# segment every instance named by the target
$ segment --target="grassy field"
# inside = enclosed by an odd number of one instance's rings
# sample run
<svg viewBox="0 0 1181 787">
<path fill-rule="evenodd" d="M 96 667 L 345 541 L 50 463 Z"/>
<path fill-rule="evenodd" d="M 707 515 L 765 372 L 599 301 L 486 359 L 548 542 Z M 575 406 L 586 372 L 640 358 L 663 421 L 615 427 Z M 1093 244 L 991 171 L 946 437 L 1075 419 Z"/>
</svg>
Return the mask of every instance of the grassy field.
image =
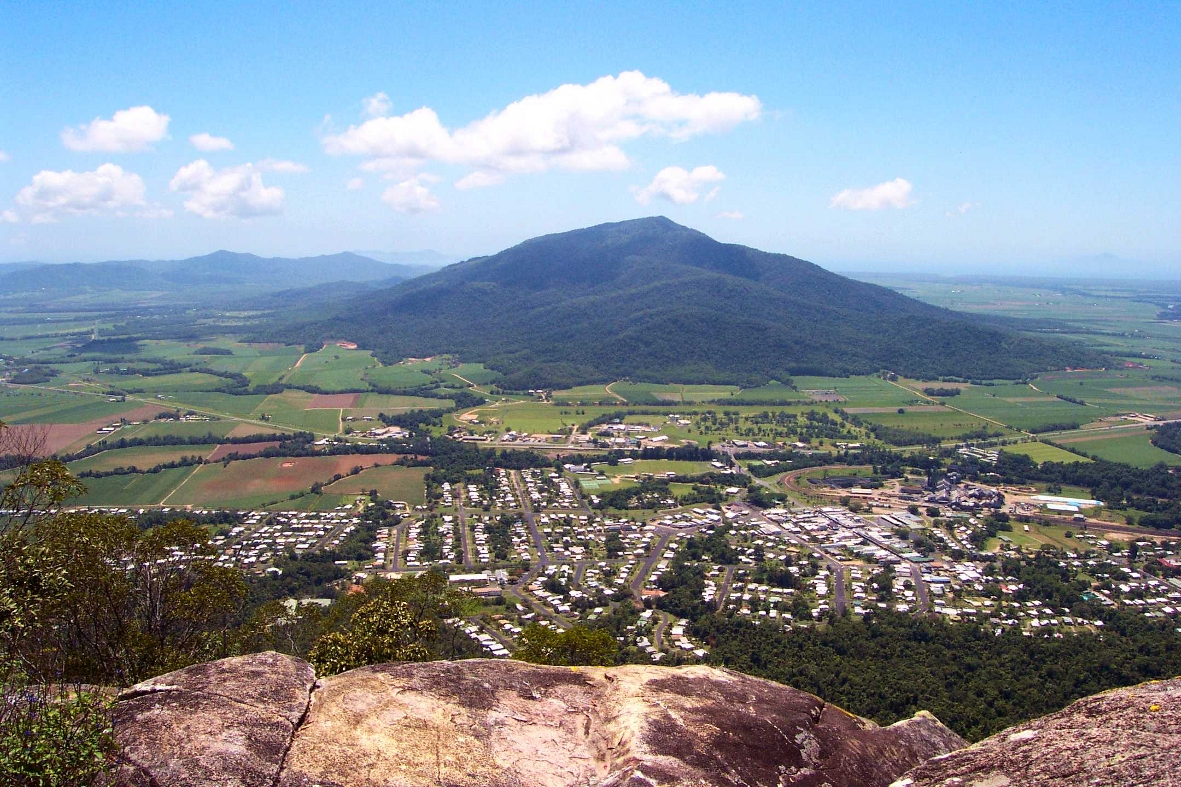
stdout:
<svg viewBox="0 0 1181 787">
<path fill-rule="evenodd" d="M 741 403 L 743 401 L 781 401 L 796 400 L 807 401 L 807 395 L 800 392 L 778 382 L 772 382 L 756 388 L 743 389 L 729 397 L 727 402 Z"/>
<path fill-rule="evenodd" d="M 1053 437 L 1054 441 L 1078 450 L 1110 461 L 1121 462 L 1140 467 L 1149 467 L 1162 462 L 1166 464 L 1181 466 L 1181 456 L 1163 450 L 1151 444 L 1149 431 L 1140 429 L 1132 430 L 1111 430 L 1089 436 L 1079 432 Z"/>
<path fill-rule="evenodd" d="M 253 419 L 262 421 L 264 415 L 268 417 L 271 425 L 307 430 L 322 433 L 336 433 L 340 427 L 340 410 L 311 410 L 307 409 L 316 395 L 300 390 L 287 390 L 282 393 L 266 397 L 249 416 Z"/>
<path fill-rule="evenodd" d="M 298 367 L 294 367 L 284 376 L 283 381 L 292 385 L 314 385 L 327 391 L 353 390 L 367 388 L 366 374 L 380 366 L 369 351 L 345 349 L 335 345 L 330 345 L 316 352 L 305 355 L 299 363 Z"/>
<path fill-rule="evenodd" d="M 7 423 L 53 423 L 74 424 L 112 418 L 117 420 L 118 416 L 141 406 L 139 402 L 129 401 L 109 402 L 107 397 L 36 389 L 5 387 L 0 390 L 0 419 Z"/>
<path fill-rule="evenodd" d="M 1027 385 L 1013 384 L 999 384 L 987 386 L 965 386 L 960 388 L 962 394 L 945 400 L 947 404 L 990 419 L 1002 422 L 1016 429 L 1027 430 L 1054 424 L 1084 424 L 1114 412 L 1109 408 L 1082 406 L 1062 400 Z"/>
<path fill-rule="evenodd" d="M 1066 535 L 1068 531 L 1074 533 L 1076 529 L 1064 526 L 1030 523 L 1028 532 L 1024 531 L 1025 524 L 1013 522 L 1013 531 L 1001 534 L 1007 537 L 1012 545 L 1019 546 L 1026 550 L 1037 550 L 1043 545 L 1050 545 L 1056 548 L 1077 552 L 1087 549 L 1089 545 L 1085 542 Z M 992 551 L 1000 550 L 1004 541 L 998 537 L 986 541 L 985 549 Z"/>
<path fill-rule="evenodd" d="M 266 399 L 266 395 L 244 395 L 238 396 L 220 393 L 183 391 L 174 394 L 168 404 L 176 407 L 193 409 L 200 412 L 208 412 L 231 415 L 239 417 L 249 417 L 252 413 L 256 412 Z"/>
<path fill-rule="evenodd" d="M 187 437 L 201 437 L 207 434 L 211 434 L 215 437 L 219 438 L 228 436 L 238 428 L 238 422 L 232 421 L 204 421 L 192 422 L 154 421 L 149 423 L 131 427 L 118 433 L 118 437 L 139 438 L 170 436 Z"/>
<path fill-rule="evenodd" d="M 801 377 L 793 379 L 797 388 L 807 396 L 807 391 L 821 391 L 834 390 L 846 401 L 839 403 L 843 407 L 896 407 L 923 402 L 911 392 L 876 376 L 865 377 L 834 378 L 828 377 Z"/>
<path fill-rule="evenodd" d="M 179 485 L 189 476 L 194 468 L 182 467 L 162 471 L 158 473 L 125 475 L 85 480 L 88 493 L 68 502 L 72 505 L 113 506 L 143 506 L 158 505 Z"/>
<path fill-rule="evenodd" d="M 424 478 L 428 468 L 414 468 L 385 466 L 368 468 L 356 475 L 344 478 L 325 487 L 325 492 L 341 495 L 353 495 L 366 494 L 372 489 L 377 489 L 379 495 L 386 499 L 404 501 L 410 506 L 423 505 L 425 496 Z"/>
<path fill-rule="evenodd" d="M 309 489 L 315 482 L 328 483 L 334 474 L 346 474 L 353 466 L 368 466 L 380 461 L 381 457 L 347 456 L 325 457 L 269 458 L 250 459 L 231 463 L 225 467 L 218 463 L 201 465 L 192 476 L 169 500 L 170 504 L 181 505 L 190 504 L 248 508 L 284 499 L 292 493 Z"/>
<path fill-rule="evenodd" d="M 216 445 L 195 445 L 191 446 L 139 447 L 111 450 L 73 462 L 68 465 L 71 472 L 95 471 L 99 472 L 112 470 L 121 467 L 135 467 L 141 470 L 146 470 L 158 465 L 178 460 L 184 457 L 193 456 L 208 457 L 215 449 Z"/>
<path fill-rule="evenodd" d="M 1028 442 L 1012 445 L 1004 446 L 1002 450 L 1010 453 L 1027 455 L 1037 463 L 1049 461 L 1065 463 L 1076 462 L 1087 462 L 1091 460 L 1049 444 L 1038 442 Z"/>
<path fill-rule="evenodd" d="M 452 368 L 448 368 L 440 374 L 445 380 L 454 379 L 465 385 L 464 380 L 482 387 L 496 382 L 502 375 L 487 368 L 483 364 L 473 363 L 464 363 Z"/>
<path fill-rule="evenodd" d="M 393 413 L 402 412 L 413 409 L 424 409 L 449 408 L 453 406 L 452 400 L 421 397 L 367 393 L 361 395 L 354 410 L 361 410 L 374 413 L 379 412 Z"/>
<path fill-rule="evenodd" d="M 427 362 L 420 361 L 416 362 L 405 362 L 388 366 L 379 366 L 365 370 L 365 378 L 374 385 L 392 388 L 410 388 L 423 386 L 435 381 L 434 375 L 445 364 L 441 361 L 435 361 Z"/>
<path fill-rule="evenodd" d="M 860 415 L 863 420 L 895 428 L 912 429 L 944 439 L 956 438 L 963 434 L 980 430 L 999 432 L 1007 436 L 1013 434 L 1012 430 L 990 423 L 978 417 L 946 408 L 942 408 L 933 411 L 925 408 L 919 411 L 872 413 Z"/>
<path fill-rule="evenodd" d="M 167 374 L 152 376 L 99 374 L 88 375 L 93 379 L 112 389 L 131 392 L 150 394 L 179 391 L 210 391 L 225 385 L 226 381 L 220 377 L 200 372 L 182 372 L 184 373 Z"/>
</svg>

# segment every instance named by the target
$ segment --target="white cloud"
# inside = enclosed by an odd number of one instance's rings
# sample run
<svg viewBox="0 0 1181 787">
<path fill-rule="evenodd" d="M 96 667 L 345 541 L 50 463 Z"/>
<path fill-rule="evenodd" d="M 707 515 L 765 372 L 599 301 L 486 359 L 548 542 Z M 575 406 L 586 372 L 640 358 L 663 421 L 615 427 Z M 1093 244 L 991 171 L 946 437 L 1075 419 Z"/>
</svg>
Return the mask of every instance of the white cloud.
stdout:
<svg viewBox="0 0 1181 787">
<path fill-rule="evenodd" d="M 962 216 L 971 210 L 979 207 L 979 203 L 964 202 L 952 210 L 947 211 L 946 215 L 950 217 L 958 215 Z"/>
<path fill-rule="evenodd" d="M 213 136 L 205 132 L 189 136 L 190 143 L 198 150 L 204 152 L 212 152 L 233 150 L 234 148 L 232 141 L 225 137 Z"/>
<path fill-rule="evenodd" d="M 396 211 L 400 213 L 415 214 L 435 210 L 440 207 L 440 202 L 421 181 L 426 180 L 432 180 L 434 178 L 414 177 L 389 187 L 382 193 L 382 199 Z"/>
<path fill-rule="evenodd" d="M 354 177 L 347 182 L 346 186 L 347 190 L 354 191 L 364 189 L 365 183 L 363 179 L 359 177 Z"/>
<path fill-rule="evenodd" d="M 7 162 L 10 160 L 10 156 L 4 151 L 0 149 L 0 163 Z"/>
<path fill-rule="evenodd" d="M 279 160 L 267 158 L 259 161 L 256 165 L 259 170 L 264 171 L 269 171 L 286 174 L 303 174 L 309 171 L 308 167 L 302 164 L 288 160 Z"/>
<path fill-rule="evenodd" d="M 137 174 L 126 172 L 116 164 L 106 163 L 89 172 L 76 172 L 69 170 L 59 172 L 44 170 L 34 175 L 29 185 L 21 189 L 14 198 L 15 210 L 5 211 L 5 222 L 13 222 L 24 218 L 36 223 L 54 222 L 66 215 L 112 213 L 124 216 L 129 209 L 145 206 L 145 184 Z"/>
<path fill-rule="evenodd" d="M 203 158 L 182 167 L 170 181 L 169 190 L 192 195 L 183 203 L 187 211 L 206 218 L 248 218 L 281 213 L 285 194 L 282 188 L 263 185 L 260 167 L 250 163 L 216 170 Z"/>
<path fill-rule="evenodd" d="M 73 151 L 130 152 L 149 150 L 152 144 L 166 137 L 170 116 L 157 112 L 149 106 L 140 106 L 117 111 L 110 120 L 97 118 L 88 125 L 65 129 L 61 133 L 62 143 Z"/>
<path fill-rule="evenodd" d="M 741 220 L 744 218 L 744 214 L 740 211 L 735 210 L 733 211 L 723 211 L 715 215 L 715 218 L 720 218 L 734 220 Z"/>
<path fill-rule="evenodd" d="M 546 93 L 528 96 L 455 130 L 445 127 L 434 110 L 426 106 L 399 116 L 373 118 L 337 134 L 326 133 L 321 143 L 328 154 L 369 156 L 371 164 L 406 170 L 431 162 L 465 165 L 486 173 L 540 172 L 552 168 L 587 171 L 620 170 L 631 164 L 621 144 L 645 136 L 682 140 L 705 133 L 720 133 L 759 116 L 763 108 L 757 96 L 734 93 L 677 94 L 663 81 L 635 71 L 601 78 L 587 85 L 565 84 Z"/>
<path fill-rule="evenodd" d="M 504 175 L 497 172 L 475 171 L 460 179 L 454 184 L 455 188 L 461 190 L 466 190 L 487 187 L 500 184 L 504 181 Z"/>
<path fill-rule="evenodd" d="M 19 219 L 18 215 L 14 210 L 6 209 L 0 213 L 0 220 L 4 223 L 18 223 Z"/>
<path fill-rule="evenodd" d="M 906 208 L 916 203 L 911 196 L 913 185 L 902 177 L 895 180 L 860 189 L 844 189 L 830 199 L 830 208 L 839 208 L 851 210 L 880 210 L 886 208 Z"/>
<path fill-rule="evenodd" d="M 386 116 L 392 107 L 392 103 L 387 94 L 383 92 L 379 92 L 374 95 L 363 99 L 362 101 L 366 115 L 372 118 Z"/>
<path fill-rule="evenodd" d="M 633 187 L 632 191 L 637 202 L 643 205 L 649 204 L 654 197 L 661 197 L 679 205 L 692 204 L 700 198 L 700 188 L 706 184 L 723 180 L 726 176 L 713 165 L 697 167 L 691 171 L 675 166 L 666 167 L 660 171 L 649 185 L 643 188 Z M 707 195 L 707 200 L 716 196 L 716 188 Z"/>
</svg>

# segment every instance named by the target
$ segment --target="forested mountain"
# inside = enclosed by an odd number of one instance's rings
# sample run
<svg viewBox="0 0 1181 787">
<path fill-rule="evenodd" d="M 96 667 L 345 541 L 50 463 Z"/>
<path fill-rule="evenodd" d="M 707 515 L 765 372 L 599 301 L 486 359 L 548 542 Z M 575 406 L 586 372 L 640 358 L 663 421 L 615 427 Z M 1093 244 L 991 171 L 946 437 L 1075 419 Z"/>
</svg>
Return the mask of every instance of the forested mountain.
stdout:
<svg viewBox="0 0 1181 787">
<path fill-rule="evenodd" d="M 245 287 L 248 292 L 269 292 L 341 281 L 369 282 L 378 281 L 388 284 L 421 274 L 425 269 L 420 266 L 387 264 L 350 252 L 306 258 L 268 258 L 222 250 L 206 255 L 180 260 L 148 261 L 143 260 L 56 264 L 25 264 L 0 267 L 0 294 L 37 293 L 56 297 L 84 292 L 104 291 L 180 293 L 193 288 L 231 289 L 240 295 Z"/>
<path fill-rule="evenodd" d="M 915 376 L 951 375 L 975 378 L 1015 378 L 1046 368 L 1103 363 L 1101 359 L 1078 346 L 1019 335 L 966 315 L 928 305 L 875 285 L 854 281 L 792 257 L 724 243 L 660 217 L 604 225 L 536 238 L 489 257 L 469 260 L 389 288 L 360 296 L 331 317 L 295 328 L 301 339 L 346 338 L 376 350 L 387 359 L 447 352 L 492 366 L 509 376 L 509 385 L 558 386 L 623 378 L 661 381 L 754 383 L 796 375 L 870 373 L 884 368 Z"/>
</svg>

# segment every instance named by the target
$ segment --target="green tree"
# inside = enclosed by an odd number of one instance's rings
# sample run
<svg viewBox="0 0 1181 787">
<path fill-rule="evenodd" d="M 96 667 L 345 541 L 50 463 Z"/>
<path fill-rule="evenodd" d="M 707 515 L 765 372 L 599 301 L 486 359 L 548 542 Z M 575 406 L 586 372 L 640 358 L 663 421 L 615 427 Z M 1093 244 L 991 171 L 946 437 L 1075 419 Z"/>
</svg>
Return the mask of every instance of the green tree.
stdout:
<svg viewBox="0 0 1181 787">
<path fill-rule="evenodd" d="M 52 624 L 44 629 L 38 643 L 64 655 L 64 671 L 67 676 L 92 683 L 126 685 L 194 663 L 231 655 L 234 648 L 233 629 L 246 598 L 247 586 L 237 570 L 215 565 L 207 529 L 186 520 L 175 520 L 143 532 L 125 517 L 72 511 L 58 515 L 45 525 L 45 539 L 54 554 L 64 559 L 69 590 L 46 606 Z"/>
<path fill-rule="evenodd" d="M 428 620 L 414 621 L 410 607 L 404 602 L 380 596 L 368 602 L 354 613 L 346 630 L 327 633 L 318 640 L 309 653 L 309 659 L 320 675 L 331 675 L 367 665 L 398 661 L 425 661 L 431 658 L 431 650 L 427 645 L 437 634 L 437 628 Z"/>
<path fill-rule="evenodd" d="M 62 679 L 59 659 L 43 657 L 44 632 L 56 625 L 51 610 L 71 592 L 67 560 L 45 540 L 45 529 L 63 502 L 83 489 L 60 462 L 37 460 L 42 444 L 35 430 L 10 431 L 0 421 L 0 452 L 9 474 L 0 493 L 0 684 L 3 688 L 3 700 L 0 704 L 0 784 L 39 787 L 92 784 L 113 766 L 116 749 L 112 735 L 111 702 L 104 696 Z"/>
<path fill-rule="evenodd" d="M 607 630 L 593 629 L 578 624 L 560 633 L 536 624 L 527 627 L 520 636 L 520 646 L 513 658 L 532 663 L 560 666 L 610 666 L 614 664 L 619 645 Z"/>
</svg>

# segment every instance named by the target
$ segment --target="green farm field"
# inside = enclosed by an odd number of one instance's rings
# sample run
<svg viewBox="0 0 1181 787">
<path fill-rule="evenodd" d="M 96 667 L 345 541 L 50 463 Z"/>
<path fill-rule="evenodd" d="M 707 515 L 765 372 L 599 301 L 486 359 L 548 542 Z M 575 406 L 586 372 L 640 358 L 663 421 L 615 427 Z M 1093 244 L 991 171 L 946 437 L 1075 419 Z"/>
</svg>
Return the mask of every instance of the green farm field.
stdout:
<svg viewBox="0 0 1181 787">
<path fill-rule="evenodd" d="M 346 349 L 335 345 L 330 345 L 316 352 L 304 355 L 299 361 L 299 365 L 293 368 L 283 377 L 283 381 L 292 385 L 314 385 L 328 391 L 354 390 L 368 388 L 364 375 L 371 370 L 378 368 L 379 364 L 368 351 Z"/>
<path fill-rule="evenodd" d="M 356 475 L 346 477 L 325 487 L 325 492 L 340 495 L 360 495 L 376 488 L 379 495 L 386 499 L 402 501 L 413 507 L 424 503 L 425 493 L 424 478 L 428 468 L 416 468 L 385 466 L 368 468 Z"/>
<path fill-rule="evenodd" d="M 68 468 L 74 473 L 89 471 L 103 472 L 122 467 L 135 467 L 141 470 L 146 470 L 159 465 L 193 456 L 208 457 L 215 449 L 217 445 L 192 445 L 186 446 L 137 447 L 109 450 L 68 464 Z"/>
<path fill-rule="evenodd" d="M 1114 462 L 1122 462 L 1140 467 L 1150 467 L 1162 462 L 1169 465 L 1181 466 L 1181 455 L 1170 453 L 1151 444 L 1149 431 L 1139 428 L 1134 428 L 1129 430 L 1110 430 L 1089 435 L 1077 432 L 1054 436 L 1054 441 L 1070 448 Z"/>
<path fill-rule="evenodd" d="M 210 505 L 246 508 L 260 506 L 273 501 L 280 501 L 292 493 L 307 490 L 316 482 L 328 484 L 335 474 L 347 474 L 354 466 L 370 466 L 381 461 L 382 457 L 346 456 L 266 458 L 242 460 L 223 467 L 221 463 L 206 464 L 197 468 L 190 479 L 183 484 L 169 500 L 170 505 Z"/>
<path fill-rule="evenodd" d="M 151 506 L 160 505 L 194 470 L 189 467 L 181 467 L 161 471 L 157 473 L 110 476 L 96 479 L 85 479 L 87 493 L 70 501 L 70 505 L 103 506 Z"/>
<path fill-rule="evenodd" d="M 1040 442 L 1028 442 L 1004 446 L 1002 450 L 1009 453 L 1020 454 L 1028 456 L 1039 464 L 1047 461 L 1064 463 L 1077 462 L 1087 462 L 1091 460 L 1055 446 Z"/>
</svg>

